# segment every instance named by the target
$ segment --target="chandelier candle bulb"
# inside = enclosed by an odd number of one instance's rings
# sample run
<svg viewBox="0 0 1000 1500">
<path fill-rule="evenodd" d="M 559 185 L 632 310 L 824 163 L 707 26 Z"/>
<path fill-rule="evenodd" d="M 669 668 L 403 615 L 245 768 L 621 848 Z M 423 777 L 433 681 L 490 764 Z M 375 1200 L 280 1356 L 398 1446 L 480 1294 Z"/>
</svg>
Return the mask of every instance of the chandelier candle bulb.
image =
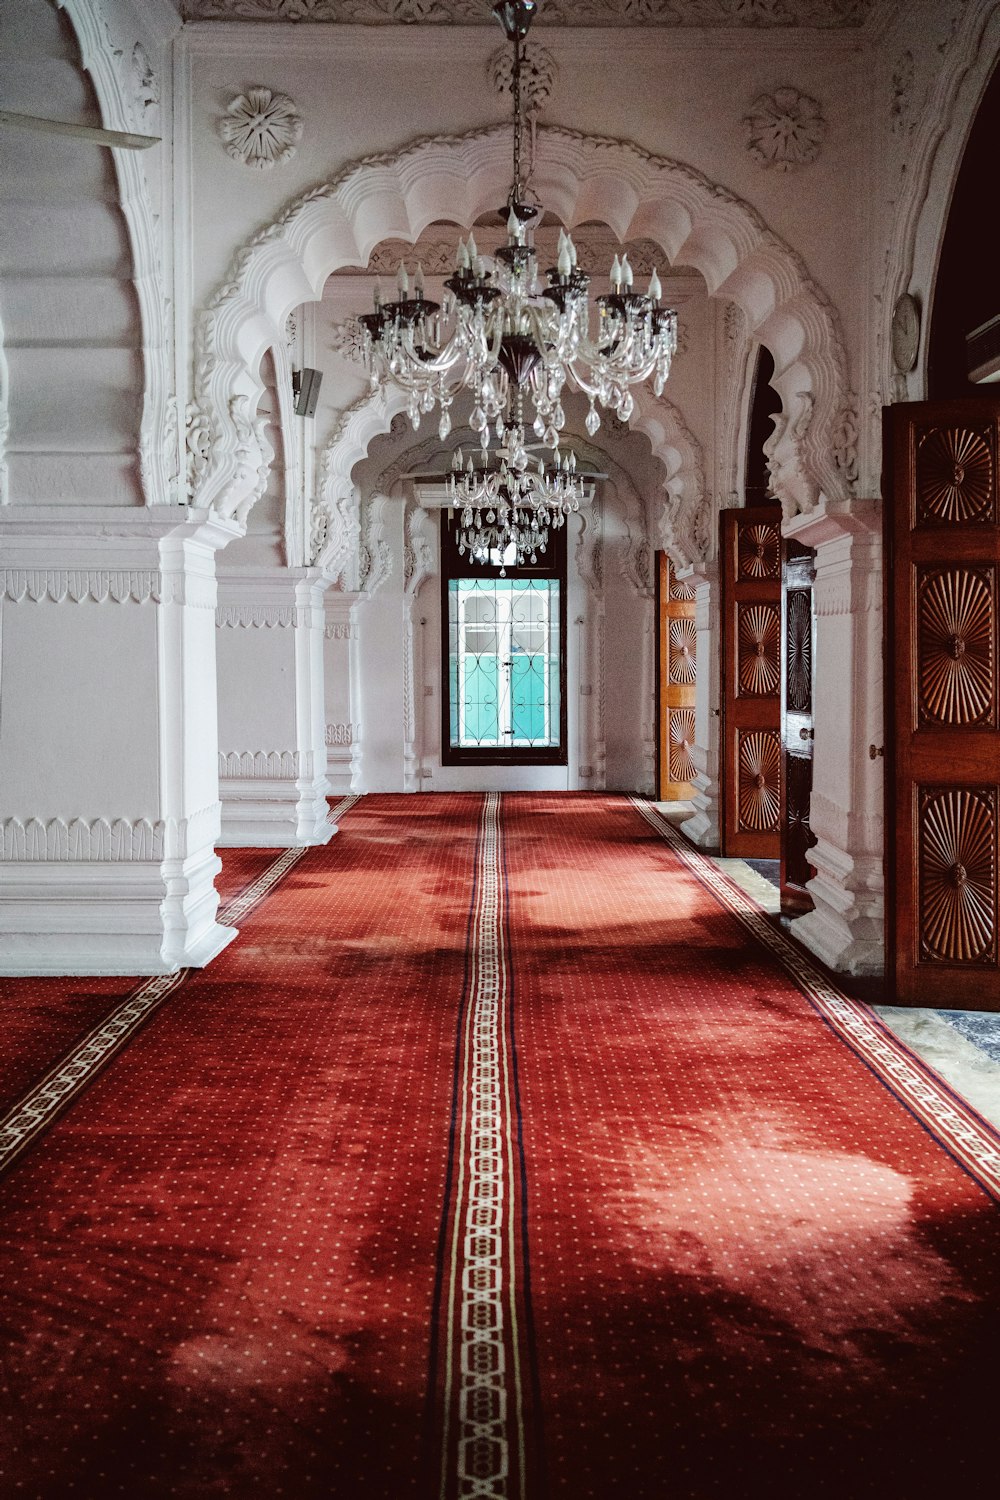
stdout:
<svg viewBox="0 0 1000 1500">
<path fill-rule="evenodd" d="M 662 293 L 662 287 L 655 267 L 650 277 L 649 290 L 649 297 L 654 304 L 658 304 Z"/>
<path fill-rule="evenodd" d="M 425 283 L 422 265 L 419 261 L 418 263 L 414 277 L 413 285 L 415 296 L 418 300 L 423 300 Z"/>
</svg>

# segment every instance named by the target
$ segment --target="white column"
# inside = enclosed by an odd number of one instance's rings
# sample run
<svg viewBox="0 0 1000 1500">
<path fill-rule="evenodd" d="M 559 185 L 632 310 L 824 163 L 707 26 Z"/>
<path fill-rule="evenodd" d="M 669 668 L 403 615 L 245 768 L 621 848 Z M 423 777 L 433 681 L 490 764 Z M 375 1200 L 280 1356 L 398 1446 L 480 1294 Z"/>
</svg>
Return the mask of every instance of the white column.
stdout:
<svg viewBox="0 0 1000 1500">
<path fill-rule="evenodd" d="M 684 575 L 684 579 L 695 592 L 696 658 L 695 715 L 695 741 L 691 748 L 691 756 L 696 769 L 692 802 L 697 811 L 681 825 L 685 835 L 700 848 L 718 848 L 720 816 L 720 593 L 718 562 L 698 566 L 697 572 Z"/>
<path fill-rule="evenodd" d="M 816 909 L 792 922 L 793 935 L 832 969 L 853 974 L 880 973 L 884 962 L 883 811 L 883 758 L 871 758 L 870 748 L 883 746 L 882 620 L 882 541 L 880 501 L 867 499 L 831 505 L 784 523 L 783 532 L 816 551 L 814 719 L 815 737 L 810 821 L 818 841 L 807 856 L 816 873 L 807 885 Z"/>
<path fill-rule="evenodd" d="M 0 579 L 0 971 L 6 974 L 155 974 L 208 963 L 236 934 L 216 922 L 218 900 L 213 881 L 221 866 L 213 850 L 219 828 L 215 676 L 215 553 L 242 530 L 198 512 L 98 510 L 68 520 L 65 508 L 0 513 L 3 566 Z"/>
<path fill-rule="evenodd" d="M 220 569 L 218 610 L 216 615 L 219 691 L 219 780 L 222 805 L 221 846 L 287 847 L 327 843 L 336 829 L 328 820 L 323 657 L 325 619 L 323 595 L 330 579 L 317 568 Z"/>
<path fill-rule="evenodd" d="M 358 604 L 365 596 L 359 593 L 328 590 L 324 598 L 325 627 L 324 670 L 326 770 L 332 795 L 345 794 L 352 790 L 354 757 L 360 744 L 360 721 L 358 707 L 359 633 Z"/>
</svg>

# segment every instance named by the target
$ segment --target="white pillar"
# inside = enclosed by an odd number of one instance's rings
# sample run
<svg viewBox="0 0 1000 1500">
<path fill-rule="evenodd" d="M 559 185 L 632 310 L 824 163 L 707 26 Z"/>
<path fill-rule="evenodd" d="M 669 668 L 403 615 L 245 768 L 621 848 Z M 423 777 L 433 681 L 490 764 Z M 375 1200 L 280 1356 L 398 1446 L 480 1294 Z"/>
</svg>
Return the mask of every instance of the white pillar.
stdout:
<svg viewBox="0 0 1000 1500">
<path fill-rule="evenodd" d="M 359 627 L 357 606 L 364 594 L 328 590 L 324 599 L 325 625 L 324 672 L 326 769 L 332 795 L 345 794 L 352 790 L 354 758 L 360 741 L 359 691 L 358 684 L 359 660 Z"/>
<path fill-rule="evenodd" d="M 213 850 L 219 828 L 215 676 L 215 552 L 242 531 L 203 512 L 94 510 L 76 519 L 62 509 L 40 507 L 0 514 L 3 565 L 0 580 L 0 970 L 7 974 L 156 974 L 208 963 L 236 934 L 216 922 L 218 900 L 213 881 L 221 866 Z"/>
<path fill-rule="evenodd" d="M 720 817 L 720 591 L 718 562 L 700 565 L 696 572 L 684 575 L 684 580 L 695 592 L 696 659 L 695 712 L 695 741 L 691 748 L 691 756 L 696 769 L 692 802 L 697 811 L 681 825 L 685 835 L 700 848 L 718 848 Z"/>
<path fill-rule="evenodd" d="M 884 961 L 883 816 L 883 758 L 870 756 L 883 745 L 882 625 L 882 538 L 880 501 L 869 499 L 838 503 L 793 519 L 782 527 L 785 534 L 816 550 L 814 719 L 815 737 L 810 822 L 818 841 L 806 856 L 816 872 L 807 884 L 816 909 L 792 922 L 792 933 L 831 969 L 852 974 L 881 973 Z"/>
<path fill-rule="evenodd" d="M 323 664 L 325 614 L 322 596 L 330 579 L 317 568 L 220 568 L 218 609 L 216 614 L 219 691 L 219 778 L 222 807 L 221 846 L 288 847 L 327 843 L 336 828 L 328 821 Z"/>
</svg>

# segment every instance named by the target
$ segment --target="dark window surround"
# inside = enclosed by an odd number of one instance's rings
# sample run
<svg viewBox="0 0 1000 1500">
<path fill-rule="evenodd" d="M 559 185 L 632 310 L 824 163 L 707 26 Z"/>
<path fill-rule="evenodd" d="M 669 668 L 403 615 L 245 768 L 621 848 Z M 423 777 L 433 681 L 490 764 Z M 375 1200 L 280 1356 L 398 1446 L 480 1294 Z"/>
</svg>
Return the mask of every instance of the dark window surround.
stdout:
<svg viewBox="0 0 1000 1500">
<path fill-rule="evenodd" d="M 568 763 L 566 653 L 567 631 L 567 524 L 551 534 L 546 550 L 537 566 L 507 567 L 507 579 L 557 580 L 559 584 L 559 672 L 560 676 L 559 745 L 540 749 L 517 748 L 506 750 L 490 747 L 486 749 L 457 748 L 450 745 L 450 698 L 451 692 L 449 606 L 449 584 L 452 579 L 476 577 L 498 578 L 500 569 L 469 563 L 467 558 L 460 557 L 454 535 L 454 521 L 449 521 L 447 508 L 441 511 L 441 603 L 442 679 L 441 760 L 443 765 L 549 765 L 564 766 Z"/>
</svg>

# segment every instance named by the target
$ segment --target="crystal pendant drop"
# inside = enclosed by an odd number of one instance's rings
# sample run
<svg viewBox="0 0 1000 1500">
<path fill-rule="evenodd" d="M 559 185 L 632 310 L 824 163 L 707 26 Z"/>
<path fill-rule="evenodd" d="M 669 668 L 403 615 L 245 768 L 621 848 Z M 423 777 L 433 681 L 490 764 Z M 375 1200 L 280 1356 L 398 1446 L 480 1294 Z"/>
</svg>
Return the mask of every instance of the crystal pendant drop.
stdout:
<svg viewBox="0 0 1000 1500">
<path fill-rule="evenodd" d="M 450 416 L 446 410 L 442 410 L 438 426 L 438 435 L 440 440 L 443 441 L 448 437 L 451 429 L 451 421 Z"/>
<path fill-rule="evenodd" d="M 600 417 L 595 407 L 592 405 L 588 411 L 585 421 L 586 432 L 592 437 L 596 434 L 601 424 Z"/>
</svg>

